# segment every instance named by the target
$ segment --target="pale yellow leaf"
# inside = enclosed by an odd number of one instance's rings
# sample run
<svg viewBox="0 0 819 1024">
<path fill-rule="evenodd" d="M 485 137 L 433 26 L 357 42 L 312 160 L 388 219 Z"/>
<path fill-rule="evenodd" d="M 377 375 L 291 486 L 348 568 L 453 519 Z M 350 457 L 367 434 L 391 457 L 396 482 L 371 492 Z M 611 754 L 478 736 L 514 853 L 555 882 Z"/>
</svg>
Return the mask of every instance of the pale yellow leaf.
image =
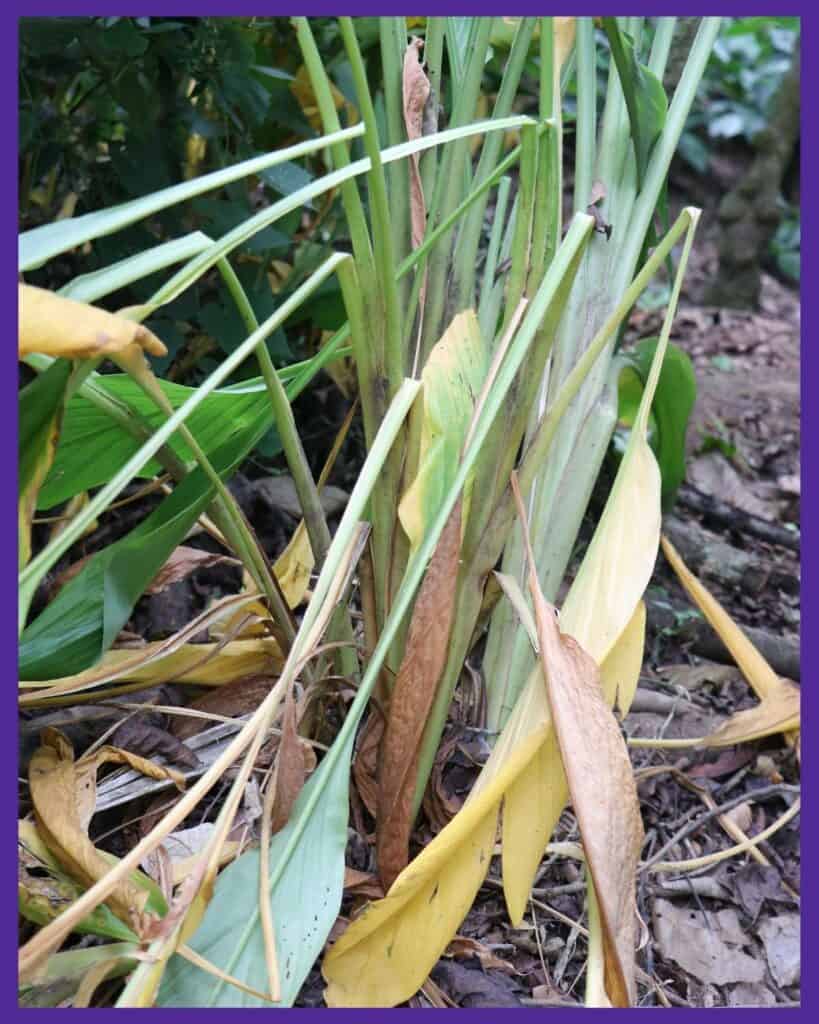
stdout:
<svg viewBox="0 0 819 1024">
<path fill-rule="evenodd" d="M 663 552 L 685 588 L 732 655 L 736 663 L 759 698 L 763 699 L 779 687 L 780 679 L 745 634 L 708 590 L 689 570 L 676 550 L 667 537 L 662 536 Z"/>
<path fill-rule="evenodd" d="M 311 573 L 315 565 L 315 560 L 303 519 L 298 525 L 287 546 L 278 558 L 274 566 L 276 578 L 290 608 L 295 608 L 302 602 L 309 586 Z"/>
<path fill-rule="evenodd" d="M 147 328 L 124 317 L 109 313 L 94 306 L 66 298 L 47 290 L 19 283 L 18 288 L 19 313 L 18 318 L 18 353 L 20 358 L 32 353 L 42 353 L 50 356 L 81 359 L 105 356 L 120 352 L 134 344 L 152 355 L 161 356 L 167 354 L 166 346 Z"/>
<path fill-rule="evenodd" d="M 423 538 L 427 523 L 436 515 L 457 471 L 461 450 L 486 371 L 483 341 L 475 312 L 470 309 L 457 314 L 431 351 L 422 374 L 423 387 L 421 403 L 416 404 L 411 415 L 411 432 L 418 438 L 417 473 L 399 504 L 399 519 L 415 551 Z M 462 525 L 467 521 L 471 483 L 469 479 L 464 489 Z"/>
</svg>

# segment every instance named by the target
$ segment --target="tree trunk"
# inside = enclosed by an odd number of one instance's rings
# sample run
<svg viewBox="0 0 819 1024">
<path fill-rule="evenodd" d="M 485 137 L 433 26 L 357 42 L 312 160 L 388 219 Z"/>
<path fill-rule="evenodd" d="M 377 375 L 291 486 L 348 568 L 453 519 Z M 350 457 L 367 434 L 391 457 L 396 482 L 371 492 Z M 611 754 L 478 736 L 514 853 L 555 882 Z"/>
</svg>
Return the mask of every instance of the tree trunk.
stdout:
<svg viewBox="0 0 819 1024">
<path fill-rule="evenodd" d="M 797 40 L 791 64 L 771 102 L 767 127 L 753 139 L 755 157 L 748 172 L 722 200 L 718 215 L 721 228 L 718 275 L 707 296 L 708 304 L 734 308 L 757 308 L 761 281 L 760 265 L 781 217 L 779 201 L 783 180 L 799 137 L 800 127 L 800 46 Z"/>
</svg>

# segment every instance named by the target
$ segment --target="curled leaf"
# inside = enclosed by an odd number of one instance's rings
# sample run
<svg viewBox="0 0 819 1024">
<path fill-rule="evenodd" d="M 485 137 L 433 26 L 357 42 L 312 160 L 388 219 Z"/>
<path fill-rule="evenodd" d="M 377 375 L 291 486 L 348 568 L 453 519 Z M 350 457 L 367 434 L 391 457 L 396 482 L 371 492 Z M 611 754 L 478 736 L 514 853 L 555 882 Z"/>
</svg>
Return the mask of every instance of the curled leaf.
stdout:
<svg viewBox="0 0 819 1024">
<path fill-rule="evenodd" d="M 380 758 L 377 815 L 377 851 L 379 872 L 385 888 L 389 887 L 407 863 L 409 839 L 413 819 L 412 805 L 415 789 L 420 745 L 447 656 L 455 605 L 461 532 L 461 502 L 458 501 L 449 517 L 430 562 L 413 609 L 402 662 L 394 686 Z"/>
<path fill-rule="evenodd" d="M 55 729 L 50 728 L 43 731 L 42 744 L 32 756 L 29 768 L 29 782 L 37 829 L 51 852 L 70 875 L 86 887 L 90 887 L 110 870 L 110 863 L 93 845 L 86 834 L 96 803 L 96 773 L 101 764 L 112 762 L 125 764 L 146 775 L 159 779 L 172 778 L 180 789 L 184 787 L 183 776 L 171 769 L 162 768 L 143 758 L 111 746 L 102 747 L 92 754 L 75 762 L 71 746 L 65 737 Z M 107 902 L 116 916 L 140 935 L 150 919 L 144 912 L 149 893 L 125 879 L 115 886 Z"/>
<path fill-rule="evenodd" d="M 109 313 L 91 305 L 63 297 L 47 290 L 20 283 L 18 287 L 19 315 L 18 353 L 20 358 L 33 353 L 41 353 L 56 357 L 84 359 L 110 355 L 136 345 L 155 357 L 168 354 L 165 345 L 147 328 L 122 316 Z"/>
</svg>

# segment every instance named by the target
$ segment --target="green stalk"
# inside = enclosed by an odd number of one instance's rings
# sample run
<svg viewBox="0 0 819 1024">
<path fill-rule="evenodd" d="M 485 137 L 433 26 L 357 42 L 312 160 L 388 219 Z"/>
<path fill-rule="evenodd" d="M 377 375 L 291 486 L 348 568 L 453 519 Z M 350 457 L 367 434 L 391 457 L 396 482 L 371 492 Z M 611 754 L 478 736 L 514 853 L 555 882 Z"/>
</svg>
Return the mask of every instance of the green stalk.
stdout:
<svg viewBox="0 0 819 1024">
<path fill-rule="evenodd" d="M 396 261 L 385 175 L 381 160 L 375 115 L 364 66 L 352 21 L 349 17 L 341 17 L 339 21 L 342 37 L 351 67 L 360 111 L 365 124 L 364 146 L 371 163 L 368 180 L 376 278 L 384 306 L 385 362 L 390 399 L 404 377 L 406 360 L 402 347 L 398 298 L 395 276 Z"/>
<path fill-rule="evenodd" d="M 584 211 L 589 201 L 596 158 L 596 142 L 595 135 L 597 118 L 596 107 L 596 51 L 593 21 L 588 17 L 577 18 L 576 39 L 577 71 L 577 104 L 574 212 Z"/>
<path fill-rule="evenodd" d="M 478 314 L 481 331 L 487 350 L 491 347 L 489 339 L 494 338 L 497 325 L 497 315 L 491 319 L 491 309 L 489 302 L 494 286 L 504 228 L 511 181 L 506 175 L 500 181 L 497 192 L 496 201 L 480 292 Z"/>
<path fill-rule="evenodd" d="M 286 459 L 296 490 L 311 548 L 317 563 L 325 562 L 331 539 L 318 492 L 297 429 L 290 402 L 265 344 L 262 340 L 255 352 L 267 387 L 275 423 Z M 329 637 L 331 641 L 342 641 L 347 645 L 336 650 L 335 658 L 338 673 L 355 679 L 358 674 L 358 661 L 353 647 L 354 633 L 348 609 L 341 605 L 331 626 Z M 259 325 L 246 293 L 228 260 L 221 260 L 219 266 L 224 280 L 250 332 L 257 330 Z M 277 618 L 284 612 L 287 623 L 291 622 L 289 610 L 278 587 L 274 581 L 263 552 L 259 551 L 265 570 L 265 593 L 270 601 L 270 589 L 275 590 Z M 229 498 L 235 501 L 228 491 Z M 255 540 L 252 535 L 247 539 Z"/>
<path fill-rule="evenodd" d="M 454 302 L 453 313 L 473 305 L 477 257 L 488 195 L 484 196 L 472 209 L 463 222 L 459 232 L 452 260 L 454 277 L 453 286 Z M 518 24 L 493 111 L 493 118 L 505 117 L 510 113 L 518 88 L 536 23 L 536 18 L 522 18 Z M 491 174 L 497 163 L 504 137 L 497 134 L 486 138 L 475 175 L 474 182 L 479 184 Z"/>
<path fill-rule="evenodd" d="M 451 232 L 446 232 L 435 248 L 430 259 L 429 282 L 425 305 L 420 365 L 423 366 L 430 350 L 440 337 L 445 322 L 451 250 Z M 459 193 L 463 190 L 463 173 L 469 157 L 468 143 L 463 140 L 445 151 L 435 185 L 432 202 L 428 202 L 428 225 L 435 226 L 457 206 Z M 454 126 L 463 125 L 472 118 L 480 91 L 486 52 L 494 19 L 486 17 L 478 19 L 464 80 L 456 97 L 452 120 Z"/>
<path fill-rule="evenodd" d="M 380 46 L 388 145 L 394 145 L 403 142 L 406 138 L 403 114 L 402 90 L 404 53 L 407 45 L 406 19 L 398 17 L 380 17 L 379 22 Z M 409 178 L 407 165 L 400 163 L 389 168 L 388 183 L 392 229 L 393 251 L 398 259 L 406 258 L 410 250 Z M 399 286 L 398 295 L 399 308 L 405 308 L 409 283 L 404 282 Z"/>
<path fill-rule="evenodd" d="M 521 129 L 521 154 L 519 184 L 519 194 L 512 254 L 512 263 L 507 286 L 507 293 L 502 331 L 506 330 L 523 295 L 530 265 L 532 223 L 535 204 L 535 189 L 537 173 L 538 140 L 533 127 Z"/>
</svg>

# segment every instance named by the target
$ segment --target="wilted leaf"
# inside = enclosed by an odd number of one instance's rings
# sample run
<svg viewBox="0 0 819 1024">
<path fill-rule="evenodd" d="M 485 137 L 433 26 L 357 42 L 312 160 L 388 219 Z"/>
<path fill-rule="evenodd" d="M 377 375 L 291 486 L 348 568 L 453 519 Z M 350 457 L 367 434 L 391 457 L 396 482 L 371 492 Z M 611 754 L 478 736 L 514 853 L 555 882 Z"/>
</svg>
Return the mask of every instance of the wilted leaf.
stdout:
<svg viewBox="0 0 819 1024">
<path fill-rule="evenodd" d="M 276 578 L 290 608 L 296 608 L 303 600 L 308 588 L 312 571 L 315 565 L 315 561 L 304 521 L 300 521 L 288 544 L 274 564 Z"/>
<path fill-rule="evenodd" d="M 185 785 L 182 776 L 170 769 L 162 768 L 142 758 L 111 746 L 102 747 L 92 754 L 75 762 L 70 744 L 57 730 L 47 729 L 43 731 L 42 744 L 33 755 L 29 767 L 29 784 L 37 827 L 50 850 L 71 876 L 88 888 L 109 871 L 110 862 L 101 855 L 88 838 L 87 830 L 96 802 L 96 773 L 101 764 L 112 762 L 125 764 L 153 778 L 174 780 L 180 789 Z M 113 912 L 139 935 L 148 922 L 144 912 L 149 893 L 126 880 L 116 885 L 108 901 Z"/>
<path fill-rule="evenodd" d="M 309 74 L 305 66 L 301 65 L 290 85 L 290 89 L 310 124 L 317 131 L 322 131 L 322 120 L 315 96 Z M 359 121 L 358 113 L 354 105 L 346 100 L 343 93 L 330 81 L 331 96 L 336 109 L 345 111 L 348 126 L 355 125 Z"/>
<path fill-rule="evenodd" d="M 34 704 L 44 695 L 69 694 L 109 681 L 138 682 L 147 685 L 172 681 L 205 686 L 220 686 L 246 676 L 278 672 L 283 662 L 281 650 L 273 637 L 244 640 L 233 640 L 226 644 L 212 643 L 199 644 L 187 643 L 168 651 L 167 641 L 153 641 L 136 651 L 129 649 L 114 649 L 107 652 L 95 668 L 70 676 L 51 680 L 47 690 L 22 696 L 21 704 Z"/>
<path fill-rule="evenodd" d="M 111 355 L 135 344 L 154 356 L 167 355 L 167 348 L 150 330 L 135 322 L 92 306 L 63 297 L 47 290 L 19 283 L 18 290 L 19 312 L 18 354 L 20 358 L 33 353 L 41 353 L 56 357 L 83 359 Z"/>
<path fill-rule="evenodd" d="M 597 664 L 572 637 L 560 631 L 555 608 L 545 601 L 538 581 L 522 497 L 515 476 L 512 480 L 529 561 L 529 580 L 540 647 L 540 656 L 552 719 L 589 870 L 593 880 L 603 931 L 605 989 L 613 1006 L 629 1007 L 635 999 L 634 963 L 636 943 L 636 898 L 634 889 L 638 859 L 644 836 L 634 778 L 628 752 L 611 708 L 605 701 Z"/>
<path fill-rule="evenodd" d="M 380 757 L 377 814 L 377 852 L 379 872 L 385 887 L 389 887 L 407 863 L 409 839 L 413 821 L 412 806 L 415 789 L 420 745 L 448 653 L 449 637 L 454 615 L 461 533 L 461 502 L 458 501 L 448 519 L 429 564 L 415 603 L 407 635 L 403 657 L 393 690 Z"/>
<path fill-rule="evenodd" d="M 270 783 L 272 790 L 271 835 L 275 835 L 288 823 L 293 807 L 310 771 L 315 767 L 316 759 L 311 747 L 298 736 L 296 703 L 290 690 L 286 700 L 282 719 L 281 732 L 274 775 Z"/>
<path fill-rule="evenodd" d="M 749 741 L 778 733 L 791 733 L 800 729 L 801 717 L 800 707 L 801 691 L 798 686 L 779 677 L 736 623 L 702 583 L 691 573 L 670 541 L 663 535 L 662 544 L 664 553 L 689 594 L 708 620 L 732 655 L 743 674 L 761 701 L 757 707 L 735 713 L 702 742 L 708 746 L 725 746 Z"/>
<path fill-rule="evenodd" d="M 112 745 L 147 758 L 154 756 L 160 756 L 171 762 L 191 770 L 195 769 L 201 764 L 195 753 L 180 740 L 164 729 L 147 721 L 142 717 L 129 717 L 119 726 L 111 737 Z"/>
<path fill-rule="evenodd" d="M 192 573 L 199 569 L 212 567 L 219 564 L 241 565 L 239 560 L 222 554 L 214 553 L 182 545 L 177 547 L 146 589 L 146 593 L 153 595 L 160 593 L 173 584 L 183 580 Z"/>
<path fill-rule="evenodd" d="M 404 54 L 402 87 L 404 120 L 409 142 L 422 137 L 423 133 L 424 108 L 429 98 L 431 88 L 429 80 L 423 70 L 419 57 L 420 51 L 424 44 L 420 38 L 412 38 Z M 419 157 L 417 153 L 410 155 L 409 165 L 410 173 L 410 197 L 411 241 L 413 250 L 423 242 L 426 226 L 426 208 L 419 168 Z"/>
</svg>

